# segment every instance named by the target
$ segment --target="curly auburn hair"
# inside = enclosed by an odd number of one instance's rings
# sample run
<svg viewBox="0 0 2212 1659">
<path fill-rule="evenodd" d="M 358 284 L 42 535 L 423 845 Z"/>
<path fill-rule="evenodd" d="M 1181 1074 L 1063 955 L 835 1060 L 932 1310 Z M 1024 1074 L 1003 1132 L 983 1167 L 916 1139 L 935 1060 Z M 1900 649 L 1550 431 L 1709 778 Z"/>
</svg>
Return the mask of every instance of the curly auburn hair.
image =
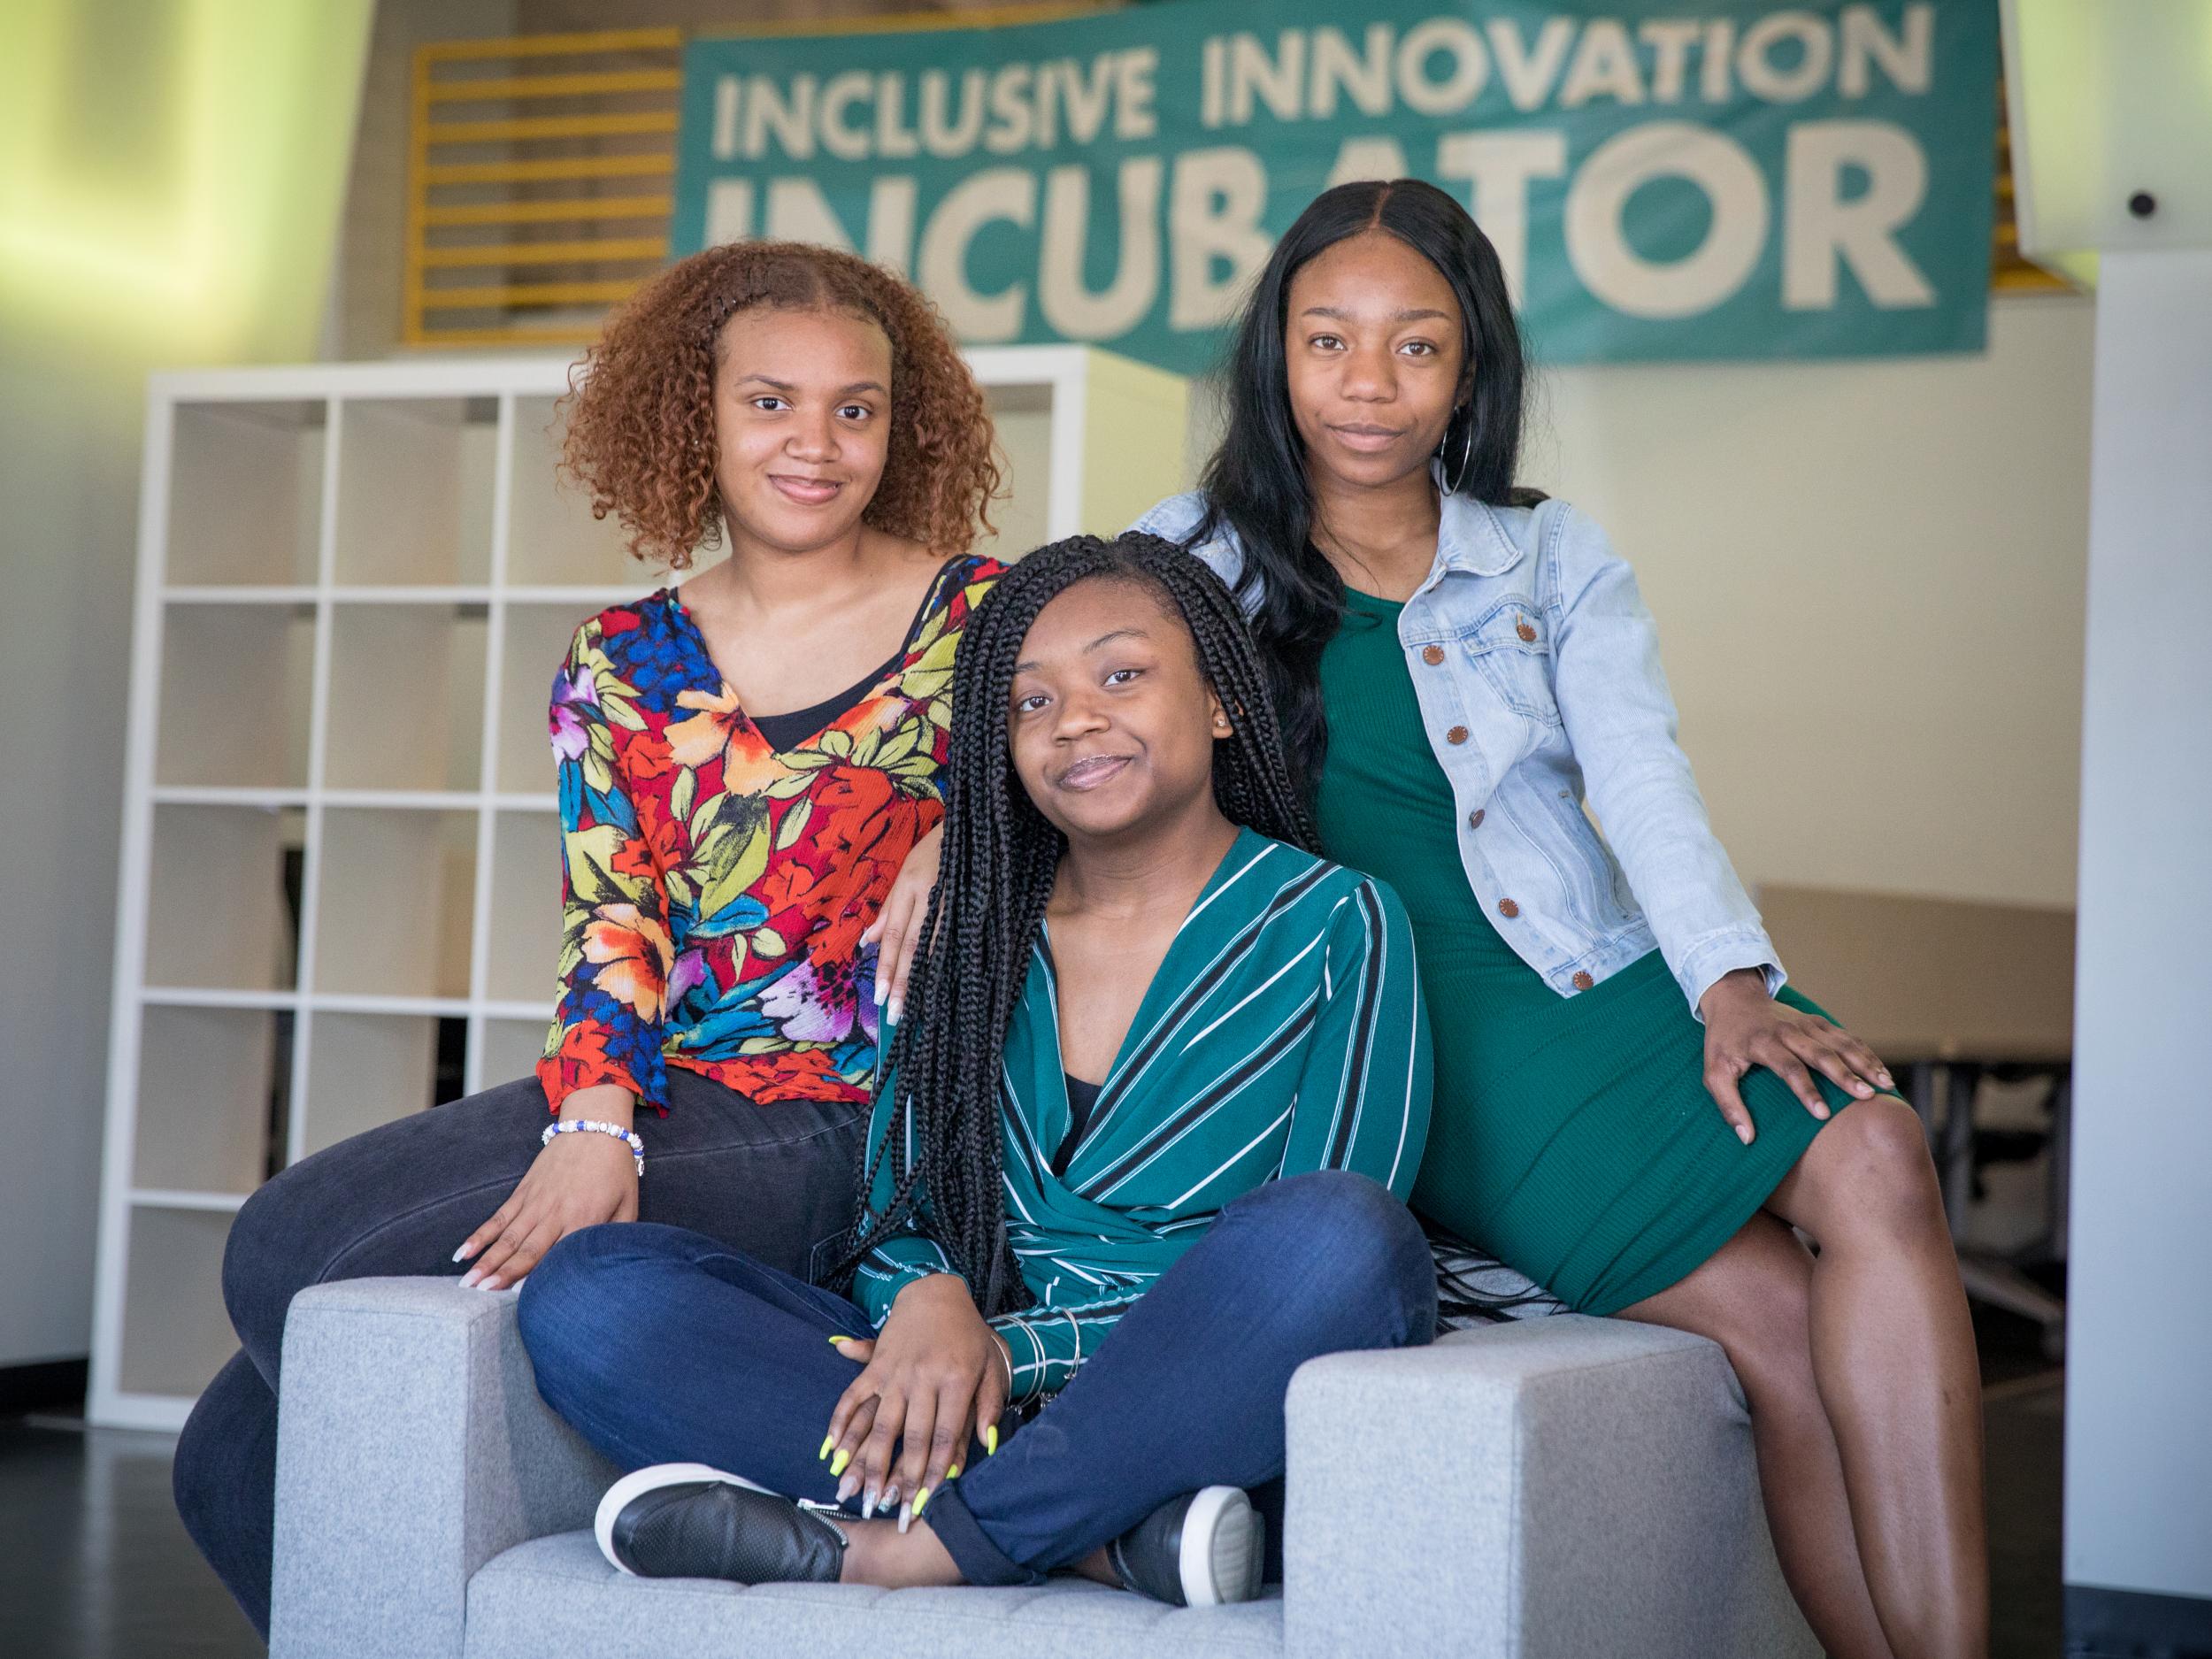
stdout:
<svg viewBox="0 0 2212 1659">
<path fill-rule="evenodd" d="M 1000 493 L 1002 476 L 985 398 L 931 301 L 909 284 L 849 252 L 791 242 L 750 241 L 710 248 L 671 266 L 626 302 L 572 375 L 561 471 L 588 490 L 595 518 L 615 514 L 630 531 L 629 549 L 642 560 L 686 569 L 696 550 L 718 544 L 724 526 L 716 469 L 714 380 L 719 331 L 733 314 L 757 306 L 839 311 L 873 322 L 888 336 L 893 354 L 889 444 L 884 472 L 862 522 L 950 557 L 967 551 L 980 529 L 991 529 L 987 504 Z"/>
</svg>

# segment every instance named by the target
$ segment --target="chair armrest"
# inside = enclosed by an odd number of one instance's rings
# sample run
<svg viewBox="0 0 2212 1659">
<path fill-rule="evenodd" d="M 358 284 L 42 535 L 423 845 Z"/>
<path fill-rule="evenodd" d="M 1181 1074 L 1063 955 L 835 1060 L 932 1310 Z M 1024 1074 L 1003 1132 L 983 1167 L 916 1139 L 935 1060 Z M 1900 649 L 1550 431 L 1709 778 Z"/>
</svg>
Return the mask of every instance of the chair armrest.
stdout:
<svg viewBox="0 0 2212 1659">
<path fill-rule="evenodd" d="M 485 1561 L 523 1540 L 588 1525 L 598 1497 L 618 1473 L 541 1402 L 518 1330 L 514 1294 L 465 1290 L 448 1279 L 399 1278 L 334 1282 L 303 1290 L 291 1304 L 285 1332 L 280 1403 L 272 1651 L 276 1659 L 362 1659 L 378 1654 L 416 1659 L 459 1659 L 468 1580 Z"/>
<path fill-rule="evenodd" d="M 1770 1659 L 1819 1652 L 1781 1580 L 1763 1519 L 1747 1417 L 1731 1369 L 1716 1344 L 1662 1328 L 1570 1314 L 1459 1333 L 1425 1348 L 1330 1355 L 1302 1366 L 1289 1387 L 1284 1633 L 1289 1659 L 1368 1652 L 1415 1652 L 1495 1659 L 1657 1659 L 1666 1655 Z"/>
</svg>

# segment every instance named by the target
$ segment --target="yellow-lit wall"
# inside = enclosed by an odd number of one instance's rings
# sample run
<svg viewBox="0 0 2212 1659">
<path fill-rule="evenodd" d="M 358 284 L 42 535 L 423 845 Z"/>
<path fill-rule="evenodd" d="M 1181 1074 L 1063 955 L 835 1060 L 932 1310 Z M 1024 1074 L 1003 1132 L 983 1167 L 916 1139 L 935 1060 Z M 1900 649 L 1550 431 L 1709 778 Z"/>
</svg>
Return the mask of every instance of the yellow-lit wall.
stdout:
<svg viewBox="0 0 2212 1659">
<path fill-rule="evenodd" d="M 20 1151 L 0 1162 L 0 1257 L 10 1263 L 11 1294 L 0 1297 L 0 1365 L 83 1355 L 88 1340 L 111 975 L 144 378 L 150 368 L 315 355 L 366 37 L 370 0 L 11 0 L 0 8 L 0 1122 Z"/>
</svg>

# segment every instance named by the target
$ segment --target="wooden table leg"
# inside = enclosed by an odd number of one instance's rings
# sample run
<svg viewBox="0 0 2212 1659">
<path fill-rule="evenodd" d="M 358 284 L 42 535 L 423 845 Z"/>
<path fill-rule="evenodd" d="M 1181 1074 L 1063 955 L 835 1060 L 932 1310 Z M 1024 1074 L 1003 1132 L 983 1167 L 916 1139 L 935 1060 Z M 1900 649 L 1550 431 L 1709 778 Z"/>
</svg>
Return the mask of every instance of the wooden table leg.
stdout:
<svg viewBox="0 0 2212 1659">
<path fill-rule="evenodd" d="M 1938 1163 L 1947 1222 L 1955 1240 L 1963 1235 L 1972 1191 L 1974 1144 L 1973 1108 L 1982 1072 L 1979 1065 L 1955 1062 L 1947 1066 L 1947 1104 Z"/>
</svg>

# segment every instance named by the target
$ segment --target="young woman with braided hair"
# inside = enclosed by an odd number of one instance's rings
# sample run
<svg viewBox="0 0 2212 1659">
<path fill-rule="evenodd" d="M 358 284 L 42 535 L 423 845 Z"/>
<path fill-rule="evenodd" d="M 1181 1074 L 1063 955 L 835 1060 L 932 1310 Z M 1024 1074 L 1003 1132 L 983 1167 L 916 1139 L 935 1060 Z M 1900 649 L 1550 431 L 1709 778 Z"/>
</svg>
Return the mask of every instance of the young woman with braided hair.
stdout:
<svg viewBox="0 0 2212 1659">
<path fill-rule="evenodd" d="M 1425 1240 L 1402 1203 L 1426 1134 L 1430 1063 L 1407 918 L 1387 887 L 1317 857 L 1253 646 L 1228 590 L 1180 549 L 1139 534 L 1058 542 L 1015 565 L 970 622 L 956 667 L 941 869 L 870 1127 L 861 1209 L 844 1262 L 850 1295 L 807 1284 L 695 1233 L 645 1225 L 585 1229 L 556 1244 L 523 1287 L 520 1322 L 543 1396 L 602 1451 L 632 1470 L 602 1501 L 597 1536 L 616 1567 L 648 1575 L 918 1585 L 1034 1583 L 1064 1567 L 1182 1604 L 1244 1599 L 1258 1591 L 1269 1532 L 1247 1494 L 1280 1493 L 1284 1390 L 1299 1363 L 1322 1352 L 1425 1343 L 1435 1323 L 1434 1280 Z"/>
</svg>

